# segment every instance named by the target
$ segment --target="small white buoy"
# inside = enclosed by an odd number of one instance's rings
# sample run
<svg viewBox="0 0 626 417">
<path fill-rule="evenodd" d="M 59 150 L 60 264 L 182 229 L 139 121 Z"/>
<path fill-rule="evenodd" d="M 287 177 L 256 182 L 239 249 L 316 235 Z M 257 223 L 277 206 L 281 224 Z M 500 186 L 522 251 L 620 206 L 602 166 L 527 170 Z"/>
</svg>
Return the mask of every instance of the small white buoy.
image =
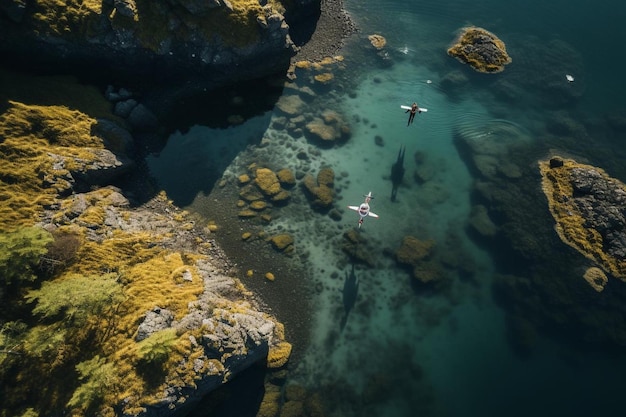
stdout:
<svg viewBox="0 0 626 417">
<path fill-rule="evenodd" d="M 427 80 L 426 81 L 427 84 L 431 84 L 432 82 L 433 81 L 429 79 Z"/>
<path fill-rule="evenodd" d="M 572 75 L 566 74 L 565 76 L 568 82 L 572 82 L 574 81 L 574 77 Z"/>
</svg>

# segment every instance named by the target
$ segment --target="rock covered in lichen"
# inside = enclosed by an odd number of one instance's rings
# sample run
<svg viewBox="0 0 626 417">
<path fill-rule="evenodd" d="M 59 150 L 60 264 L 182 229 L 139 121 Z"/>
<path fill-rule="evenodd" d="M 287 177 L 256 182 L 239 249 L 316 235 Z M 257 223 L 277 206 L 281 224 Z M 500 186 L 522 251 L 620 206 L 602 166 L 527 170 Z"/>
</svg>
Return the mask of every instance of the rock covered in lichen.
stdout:
<svg viewBox="0 0 626 417">
<path fill-rule="evenodd" d="M 155 79 L 176 81 L 180 73 L 186 73 L 185 95 L 195 93 L 243 79 L 253 79 L 285 71 L 297 49 L 290 37 L 284 14 L 288 12 L 306 15 L 316 8 L 315 3 L 300 0 L 284 3 L 278 1 L 178 0 L 158 2 L 130 0 L 62 2 L 40 1 L 26 7 L 23 0 L 8 0 L 2 7 L 6 13 L 0 13 L 0 25 L 3 29 L 3 41 L 0 46 L 4 59 L 12 59 L 49 68 L 72 68 L 75 64 L 88 71 L 99 70 L 126 75 L 130 74 L 148 79 L 156 73 Z"/>
<path fill-rule="evenodd" d="M 373 34 L 368 36 L 368 38 L 373 47 L 379 50 L 383 49 L 386 44 L 386 39 L 381 35 L 377 34 Z"/>
<path fill-rule="evenodd" d="M 555 228 L 562 241 L 575 249 L 602 269 L 617 278 L 626 282 L 626 186 L 617 179 L 612 178 L 601 169 L 596 167 L 579 163 L 573 160 L 555 157 L 548 161 L 540 161 L 539 166 L 542 177 L 542 188 L 547 199 L 550 211 L 556 223 Z"/>
<path fill-rule="evenodd" d="M 508 64 L 512 61 L 506 50 L 505 44 L 494 34 L 482 28 L 471 26 L 462 29 L 461 33 L 447 52 L 461 62 L 469 65 L 477 71 L 487 73 L 496 73 L 504 70 L 504 66 Z"/>
<path fill-rule="evenodd" d="M 604 288 L 608 282 L 608 279 L 605 273 L 600 268 L 594 267 L 590 267 L 584 273 L 583 277 L 588 283 L 592 288 L 598 292 L 603 292 Z"/>
<path fill-rule="evenodd" d="M 277 176 L 273 171 L 267 168 L 260 168 L 256 170 L 255 183 L 264 195 L 269 197 L 273 196 L 277 194 L 281 191 L 281 186 Z"/>
<path fill-rule="evenodd" d="M 434 240 L 421 240 L 413 236 L 408 235 L 403 238 L 400 246 L 395 253 L 395 258 L 398 263 L 411 269 L 412 277 L 424 284 L 439 281 L 443 278 L 443 272 L 436 262 L 433 262 L 431 258 L 433 254 Z"/>
<path fill-rule="evenodd" d="M 302 181 L 303 187 L 311 205 L 315 209 L 324 211 L 331 209 L 334 199 L 334 172 L 329 166 L 321 169 L 316 178 L 309 174 L 306 174 Z"/>
<path fill-rule="evenodd" d="M 279 251 L 284 252 L 288 252 L 293 251 L 293 247 L 294 241 L 292 235 L 285 233 L 272 236 L 269 240 L 274 248 Z"/>
<path fill-rule="evenodd" d="M 57 258 L 49 258 L 55 272 L 45 281 L 52 286 L 81 277 L 89 277 L 90 282 L 98 280 L 104 271 L 116 271 L 114 283 L 127 294 L 122 302 L 107 300 L 107 309 L 89 315 L 87 323 L 70 320 L 63 328 L 68 330 L 57 341 L 59 317 L 37 324 L 36 329 L 51 356 L 42 356 L 24 343 L 18 355 L 3 359 L 2 366 L 14 367 L 12 360 L 28 361 L 30 366 L 15 372 L 9 379 L 21 379 L 22 383 L 12 385 L 10 396 L 18 398 L 21 390 L 32 390 L 34 386 L 62 376 L 68 383 L 59 389 L 60 400 L 42 403 L 34 398 L 29 404 L 35 413 L 45 413 L 51 407 L 63 414 L 85 415 L 88 406 L 96 414 L 113 415 L 113 409 L 124 415 L 162 416 L 182 413 L 196 401 L 254 363 L 267 361 L 272 366 L 282 366 L 288 359 L 292 346 L 285 340 L 283 326 L 259 308 L 254 298 L 231 273 L 224 255 L 212 243 L 208 229 L 172 204 L 162 192 L 140 205 L 131 204 L 123 190 L 109 185 L 80 184 L 73 178 L 83 173 L 82 181 L 109 181 L 116 177 L 97 174 L 108 168 L 97 159 L 109 144 L 117 153 L 125 150 L 127 137 L 111 125 L 99 132 L 96 119 L 83 112 L 62 106 L 37 106 L 8 101 L 0 116 L 0 133 L 2 144 L 0 155 L 0 193 L 3 197 L 0 229 L 36 224 L 55 237 L 56 252 L 69 250 L 66 237 L 73 237 L 72 254 L 59 263 Z M 98 386 L 98 403 L 66 403 L 82 385 L 76 373 L 66 371 L 85 363 L 98 364 L 108 381 L 124 381 Z M 146 387 L 143 371 L 157 370 L 150 387 Z M 3 409 L 13 416 L 20 413 L 4 401 Z M 98 287 L 94 285 L 88 293 L 98 298 Z M 89 338 L 89 349 L 84 351 L 84 336 Z M 27 338 L 32 329 L 27 326 L 24 331 Z"/>
</svg>

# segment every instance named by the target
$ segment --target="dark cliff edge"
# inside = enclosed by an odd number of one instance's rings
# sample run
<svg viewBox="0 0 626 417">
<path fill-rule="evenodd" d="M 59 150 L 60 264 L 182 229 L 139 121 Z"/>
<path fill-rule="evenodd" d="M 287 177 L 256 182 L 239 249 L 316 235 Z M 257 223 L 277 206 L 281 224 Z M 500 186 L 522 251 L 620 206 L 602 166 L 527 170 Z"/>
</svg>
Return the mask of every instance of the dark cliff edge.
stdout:
<svg viewBox="0 0 626 417">
<path fill-rule="evenodd" d="M 120 0 L 82 1 L 61 6 L 45 0 L 30 1 L 8 0 L 0 3 L 0 52 L 4 56 L 3 65 L 10 68 L 42 74 L 72 74 L 92 83 L 106 83 L 118 85 L 132 85 L 135 90 L 150 92 L 154 107 L 164 106 L 205 91 L 286 72 L 298 48 L 289 33 L 295 31 L 300 43 L 311 37 L 320 8 L 320 0 L 261 0 L 257 3 L 222 0 L 201 1 L 189 0 L 170 0 L 159 2 L 144 0 Z M 291 30 L 285 17 L 294 25 L 301 28 Z"/>
</svg>

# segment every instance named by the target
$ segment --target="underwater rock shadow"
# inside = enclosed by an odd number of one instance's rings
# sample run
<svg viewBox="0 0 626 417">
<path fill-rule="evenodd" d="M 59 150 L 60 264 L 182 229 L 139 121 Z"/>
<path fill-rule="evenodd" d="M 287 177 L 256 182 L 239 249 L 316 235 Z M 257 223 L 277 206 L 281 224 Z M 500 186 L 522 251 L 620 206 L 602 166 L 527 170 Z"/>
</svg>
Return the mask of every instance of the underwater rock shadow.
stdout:
<svg viewBox="0 0 626 417">
<path fill-rule="evenodd" d="M 271 122 L 272 109 L 282 93 L 282 85 L 267 80 L 243 84 L 220 91 L 214 91 L 182 100 L 176 108 L 161 118 L 169 135 L 167 140 L 150 149 L 150 154 L 145 157 L 151 176 L 158 184 L 158 188 L 164 190 L 177 206 L 182 207 L 190 205 L 199 193 L 209 194 L 224 172 L 239 153 L 251 145 L 256 145 L 260 143 Z"/>
</svg>

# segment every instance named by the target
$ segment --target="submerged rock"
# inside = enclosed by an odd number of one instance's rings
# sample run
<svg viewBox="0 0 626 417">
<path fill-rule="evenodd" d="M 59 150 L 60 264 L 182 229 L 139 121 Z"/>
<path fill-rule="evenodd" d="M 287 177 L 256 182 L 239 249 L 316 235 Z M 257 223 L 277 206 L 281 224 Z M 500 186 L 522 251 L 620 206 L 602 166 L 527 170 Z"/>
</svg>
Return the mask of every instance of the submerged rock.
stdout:
<svg viewBox="0 0 626 417">
<path fill-rule="evenodd" d="M 379 50 L 383 49 L 387 42 L 385 38 L 381 35 L 375 34 L 373 34 L 368 36 L 368 38 L 373 47 Z"/>
<path fill-rule="evenodd" d="M 330 168 L 323 168 L 318 174 L 317 178 L 314 178 L 311 174 L 306 174 L 301 182 L 311 205 L 315 210 L 325 211 L 329 210 L 332 206 L 334 199 L 334 171 Z"/>
</svg>

